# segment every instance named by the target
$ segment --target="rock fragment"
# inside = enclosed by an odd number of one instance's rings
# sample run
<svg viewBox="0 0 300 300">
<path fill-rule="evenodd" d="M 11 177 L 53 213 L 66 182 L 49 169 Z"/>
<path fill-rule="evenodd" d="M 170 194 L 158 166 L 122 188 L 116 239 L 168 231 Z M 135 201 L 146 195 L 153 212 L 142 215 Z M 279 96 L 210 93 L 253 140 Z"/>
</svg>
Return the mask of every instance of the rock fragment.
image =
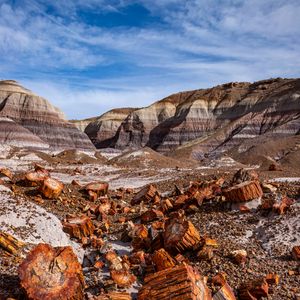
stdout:
<svg viewBox="0 0 300 300">
<path fill-rule="evenodd" d="M 171 257 L 171 255 L 164 249 L 162 248 L 154 252 L 152 259 L 157 271 L 161 271 L 166 269 L 174 267 L 176 264 L 175 260 Z"/>
<path fill-rule="evenodd" d="M 51 178 L 46 178 L 42 183 L 39 190 L 43 195 L 45 197 L 50 199 L 54 199 L 60 196 L 61 193 L 64 187 L 63 183 L 55 179 Z"/>
<path fill-rule="evenodd" d="M 243 182 L 225 190 L 223 190 L 223 194 L 228 202 L 244 202 L 259 198 L 263 195 L 262 189 L 259 182 L 257 181 L 245 181 L 247 182 Z"/>
<path fill-rule="evenodd" d="M 194 300 L 198 299 L 205 300 L 211 300 L 210 292 L 205 283 L 201 277 L 198 272 L 189 265 L 181 265 L 172 268 L 160 271 L 145 277 L 145 284 L 140 290 L 138 294 L 138 300 L 185 300 Z"/>
<path fill-rule="evenodd" d="M 256 279 L 258 280 L 254 280 L 242 285 L 239 290 L 239 299 L 242 300 L 251 300 L 260 299 L 264 297 L 268 297 L 269 287 L 267 282 L 266 279 Z"/>
<path fill-rule="evenodd" d="M 90 218 L 86 216 L 82 216 L 80 217 L 70 217 L 66 219 L 67 220 L 63 222 L 63 230 L 71 236 L 76 238 L 81 239 L 84 237 L 88 237 L 94 234 L 94 229 L 95 229 L 93 224 Z"/>
<path fill-rule="evenodd" d="M 295 259 L 293 260 L 300 261 L 300 246 L 294 246 L 292 250 L 292 257 Z"/>
<path fill-rule="evenodd" d="M 131 201 L 131 205 L 135 205 L 141 203 L 142 201 L 146 203 L 153 201 L 153 202 L 157 200 L 154 198 L 159 198 L 159 194 L 155 186 L 151 184 L 150 184 L 141 189 L 133 198 Z"/>
<path fill-rule="evenodd" d="M 61 247 L 53 248 L 47 244 L 39 244 L 28 254 L 26 258 L 19 267 L 19 272 L 20 284 L 25 291 L 28 299 L 33 300 L 38 300 L 42 299 L 47 300 L 57 299 L 74 300 L 80 300 L 84 299 L 84 280 L 81 266 L 71 247 Z"/>
<path fill-rule="evenodd" d="M 194 226 L 192 222 L 188 221 L 182 213 L 177 212 L 172 214 L 168 220 L 166 221 L 164 234 L 163 235 L 165 248 L 173 252 L 183 252 L 186 250 L 191 249 L 200 242 L 200 235 L 198 231 Z"/>
</svg>

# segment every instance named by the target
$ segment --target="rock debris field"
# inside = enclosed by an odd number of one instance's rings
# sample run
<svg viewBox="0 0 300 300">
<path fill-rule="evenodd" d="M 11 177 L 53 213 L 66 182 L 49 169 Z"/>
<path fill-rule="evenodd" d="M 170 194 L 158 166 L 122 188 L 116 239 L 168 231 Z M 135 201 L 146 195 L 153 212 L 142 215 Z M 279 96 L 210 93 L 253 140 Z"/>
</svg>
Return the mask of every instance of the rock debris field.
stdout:
<svg viewBox="0 0 300 300">
<path fill-rule="evenodd" d="M 5 150 L 0 154 L 0 299 L 38 299 L 141 300 L 210 300 L 300 299 L 300 178 L 288 174 L 271 166 L 265 170 L 233 163 L 222 166 L 222 160 L 204 168 L 183 163 L 176 165 L 174 160 L 166 157 L 163 161 L 144 151 L 112 157 L 76 152 L 49 153 L 33 152 L 15 149 L 5 156 Z"/>
</svg>

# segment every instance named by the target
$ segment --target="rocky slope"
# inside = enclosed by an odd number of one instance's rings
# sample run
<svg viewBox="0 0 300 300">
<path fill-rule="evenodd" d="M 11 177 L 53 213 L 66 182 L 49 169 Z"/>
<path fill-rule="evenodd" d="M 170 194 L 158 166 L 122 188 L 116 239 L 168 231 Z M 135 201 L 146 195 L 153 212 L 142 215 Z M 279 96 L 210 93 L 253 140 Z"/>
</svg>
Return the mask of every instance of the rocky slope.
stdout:
<svg viewBox="0 0 300 300">
<path fill-rule="evenodd" d="M 24 88 L 14 81 L 0 81 L 0 142 L 15 146 L 42 148 L 71 148 L 94 149 L 94 147 L 86 135 L 80 131 L 73 125 L 65 120 L 63 113 L 57 108 L 52 105 L 46 100 L 34 94 L 30 91 Z"/>
<path fill-rule="evenodd" d="M 97 147 L 109 146 L 123 149 L 147 146 L 155 150 L 166 152 L 179 149 L 176 153 L 200 159 L 209 154 L 213 155 L 227 151 L 239 145 L 239 151 L 244 153 L 248 148 L 246 141 L 257 137 L 264 136 L 269 139 L 292 136 L 300 133 L 300 79 L 285 79 L 277 78 L 251 83 L 245 82 L 224 84 L 211 88 L 180 93 L 172 95 L 147 107 L 131 111 L 119 126 L 107 126 L 104 131 L 100 126 L 88 126 L 85 131 Z M 111 119 L 114 112 L 109 112 Z M 108 140 L 107 135 L 114 138 Z"/>
</svg>

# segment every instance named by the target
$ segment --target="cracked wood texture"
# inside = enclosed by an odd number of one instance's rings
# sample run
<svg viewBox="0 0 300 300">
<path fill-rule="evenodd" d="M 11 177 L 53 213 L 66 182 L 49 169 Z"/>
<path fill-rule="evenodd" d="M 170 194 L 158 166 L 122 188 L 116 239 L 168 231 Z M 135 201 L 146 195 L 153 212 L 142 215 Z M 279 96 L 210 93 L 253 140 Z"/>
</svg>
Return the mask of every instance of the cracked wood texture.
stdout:
<svg viewBox="0 0 300 300">
<path fill-rule="evenodd" d="M 55 179 L 51 178 L 48 178 L 44 180 L 40 188 L 40 192 L 47 198 L 52 199 L 59 197 L 64 187 L 63 183 Z"/>
<path fill-rule="evenodd" d="M 186 220 L 186 218 L 178 213 L 175 213 L 171 218 L 166 221 L 165 226 L 164 239 L 164 243 L 166 250 L 170 250 L 172 252 L 178 252 L 180 253 L 186 250 L 191 249 L 200 242 L 200 235 L 198 231 L 190 221 Z"/>
<path fill-rule="evenodd" d="M 145 277 L 145 285 L 141 289 L 138 294 L 138 300 L 206 300 L 212 300 L 209 290 L 201 278 L 198 272 L 194 270 L 191 266 L 187 265 L 181 265 L 176 267 L 157 272 L 149 276 Z"/>
<path fill-rule="evenodd" d="M 257 181 L 245 181 L 223 191 L 223 194 L 228 202 L 244 202 L 252 200 L 261 197 L 263 194 L 263 192 L 259 182 Z"/>
<path fill-rule="evenodd" d="M 80 300 L 84 299 L 84 279 L 81 266 L 71 247 L 60 247 L 54 248 L 47 244 L 39 244 L 28 254 L 26 258 L 19 267 L 19 273 L 20 283 L 26 294 L 29 300 Z"/>
<path fill-rule="evenodd" d="M 67 233 L 72 237 L 76 237 L 76 238 L 80 239 L 83 237 L 87 237 L 93 235 L 94 231 L 94 226 L 90 218 L 86 216 L 83 216 L 79 217 L 75 217 L 67 218 L 66 222 L 63 222 L 63 230 Z"/>
<path fill-rule="evenodd" d="M 21 248 L 25 246 L 26 245 L 22 242 L 18 240 L 6 232 L 0 231 L 0 247 L 6 251 L 7 253 L 15 255 L 19 252 Z"/>
</svg>

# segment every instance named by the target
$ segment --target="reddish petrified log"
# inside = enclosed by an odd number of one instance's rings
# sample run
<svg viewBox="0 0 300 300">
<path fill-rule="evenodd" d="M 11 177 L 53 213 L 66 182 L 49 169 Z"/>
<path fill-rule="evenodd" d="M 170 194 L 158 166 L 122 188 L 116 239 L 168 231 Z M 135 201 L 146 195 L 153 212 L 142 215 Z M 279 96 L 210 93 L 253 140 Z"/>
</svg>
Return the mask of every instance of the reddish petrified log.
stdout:
<svg viewBox="0 0 300 300">
<path fill-rule="evenodd" d="M 42 183 L 39 190 L 46 198 L 53 199 L 59 197 L 64 187 L 63 183 L 55 179 L 51 178 L 46 178 Z"/>
<path fill-rule="evenodd" d="M 161 200 L 160 204 L 161 210 L 165 213 L 171 210 L 172 210 L 173 206 L 172 201 L 171 203 L 170 199 L 164 199 L 166 200 Z"/>
<path fill-rule="evenodd" d="M 119 257 L 115 252 L 111 251 L 109 251 L 106 255 L 106 259 L 107 259 L 110 265 L 110 274 L 113 280 L 118 286 L 123 287 L 129 287 L 136 281 L 136 277 L 132 274 L 130 270 L 130 266 Z"/>
<path fill-rule="evenodd" d="M 12 172 L 7 168 L 2 167 L 1 169 L 0 167 L 0 175 L 2 175 L 10 179 L 11 181 L 13 177 L 13 176 Z"/>
<path fill-rule="evenodd" d="M 213 296 L 213 300 L 236 300 L 236 298 L 232 289 L 228 284 L 227 281 Z"/>
<path fill-rule="evenodd" d="M 158 271 L 159 271 L 174 267 L 176 264 L 176 262 L 171 256 L 165 249 L 162 248 L 156 251 L 155 251 L 152 257 L 152 260 L 155 266 L 157 272 Z"/>
<path fill-rule="evenodd" d="M 19 273 L 20 283 L 26 293 L 28 299 L 33 300 L 52 300 L 56 299 L 75 300 L 82 300 L 84 297 L 84 280 L 81 266 L 73 252 L 71 247 L 61 247 L 53 248 L 49 245 L 45 244 L 39 244 L 28 254 L 26 258 L 19 267 Z"/>
<path fill-rule="evenodd" d="M 227 189 L 223 191 L 223 194 L 228 202 L 244 202 L 252 200 L 261 197 L 263 194 L 260 184 L 258 181 L 246 181 Z"/>
<path fill-rule="evenodd" d="M 288 208 L 294 203 L 294 200 L 289 198 L 285 196 L 284 196 L 279 203 L 274 203 L 273 206 L 273 211 L 274 211 L 281 215 L 285 213 Z"/>
<path fill-rule="evenodd" d="M 82 239 L 82 237 L 87 237 L 93 235 L 94 231 L 94 226 L 90 218 L 86 216 L 83 216 L 79 217 L 71 217 L 67 218 L 67 220 L 63 222 L 63 230 L 71 236 L 80 239 Z"/>
<path fill-rule="evenodd" d="M 151 222 L 155 220 L 163 219 L 164 218 L 164 214 L 161 211 L 153 209 L 150 209 L 141 215 L 141 219 L 142 223 L 146 223 Z"/>
<path fill-rule="evenodd" d="M 94 300 L 132 300 L 132 297 L 126 292 L 115 292 L 111 291 L 113 292 L 109 292 L 106 294 L 97 296 Z"/>
<path fill-rule="evenodd" d="M 181 265 L 172 268 L 160 271 L 145 277 L 145 284 L 140 290 L 138 294 L 138 300 L 185 300 L 195 300 L 199 299 L 204 300 L 211 300 L 211 296 L 209 290 L 197 271 L 188 265 Z"/>
<path fill-rule="evenodd" d="M 104 196 L 106 195 L 108 191 L 109 185 L 107 182 L 94 182 L 85 186 L 85 189 L 93 201 L 97 199 L 96 198 L 100 196 Z"/>
<path fill-rule="evenodd" d="M 151 202 L 157 202 L 159 194 L 155 186 L 151 184 L 150 184 L 141 189 L 133 198 L 131 201 L 131 205 L 135 205 L 141 203 L 142 201 L 146 203 Z"/>
<path fill-rule="evenodd" d="M 264 279 L 257 279 L 259 280 L 254 280 L 243 285 L 241 287 L 239 290 L 239 299 L 241 300 L 256 299 L 260 299 L 263 297 L 268 297 L 268 293 L 269 287 L 267 281 Z M 253 297 L 254 298 L 249 298 L 249 297 Z"/>
<path fill-rule="evenodd" d="M 37 186 L 41 185 L 43 181 L 47 179 L 49 176 L 50 175 L 42 171 L 33 171 L 25 174 L 25 182 L 30 186 Z"/>
<path fill-rule="evenodd" d="M 292 255 L 294 259 L 294 260 L 299 261 L 300 261 L 300 246 L 294 246 L 292 250 Z"/>
<path fill-rule="evenodd" d="M 19 253 L 19 252 L 25 245 L 24 243 L 15 238 L 11 235 L 5 232 L 1 231 L 0 232 L 0 248 L 4 249 L 7 253 L 15 255 Z"/>
<path fill-rule="evenodd" d="M 244 265 L 246 263 L 247 259 L 247 254 L 246 250 L 242 249 L 240 250 L 236 250 L 231 252 L 231 255 L 233 259 L 236 263 L 240 265 Z"/>
<path fill-rule="evenodd" d="M 181 213 L 173 213 L 170 217 L 165 224 L 165 231 L 163 236 L 164 238 L 164 244 L 166 249 L 172 252 L 182 252 L 192 248 L 200 242 L 200 235 L 198 231 L 191 222 L 186 219 Z"/>
<path fill-rule="evenodd" d="M 277 285 L 279 284 L 280 276 L 278 274 L 274 273 L 269 273 L 271 274 L 267 274 L 265 280 L 266 278 L 267 283 L 273 285 Z"/>
</svg>

